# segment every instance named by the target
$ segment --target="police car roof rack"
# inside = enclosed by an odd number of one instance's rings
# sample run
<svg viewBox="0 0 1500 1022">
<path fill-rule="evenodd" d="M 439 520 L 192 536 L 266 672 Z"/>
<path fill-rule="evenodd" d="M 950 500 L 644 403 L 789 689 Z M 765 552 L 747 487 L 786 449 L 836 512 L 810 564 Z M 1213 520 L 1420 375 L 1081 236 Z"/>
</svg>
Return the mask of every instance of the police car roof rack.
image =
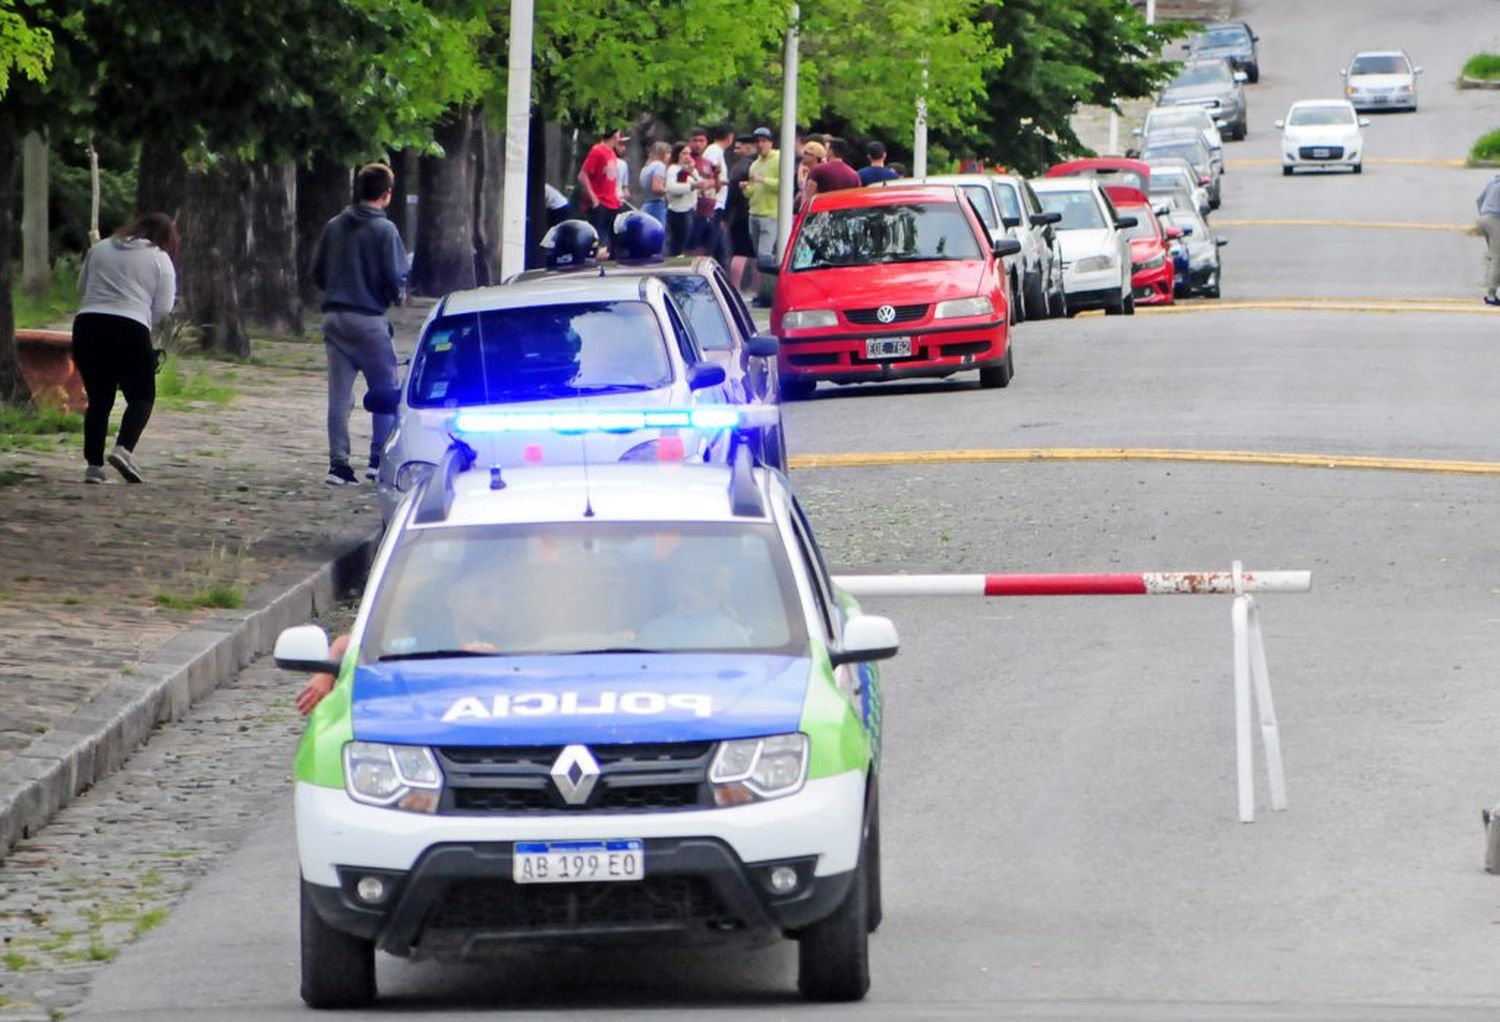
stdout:
<svg viewBox="0 0 1500 1022">
<path fill-rule="evenodd" d="M 729 492 L 732 513 L 737 517 L 765 517 L 765 510 L 761 494 L 753 473 L 756 462 L 753 444 L 748 443 L 745 431 L 735 430 L 731 435 L 728 460 L 731 468 Z"/>
<path fill-rule="evenodd" d="M 473 448 L 455 436 L 439 464 L 426 480 L 423 491 L 419 497 L 413 521 L 416 525 L 446 521 L 454 496 L 454 484 L 457 475 L 471 468 L 477 459 L 477 454 Z"/>
</svg>

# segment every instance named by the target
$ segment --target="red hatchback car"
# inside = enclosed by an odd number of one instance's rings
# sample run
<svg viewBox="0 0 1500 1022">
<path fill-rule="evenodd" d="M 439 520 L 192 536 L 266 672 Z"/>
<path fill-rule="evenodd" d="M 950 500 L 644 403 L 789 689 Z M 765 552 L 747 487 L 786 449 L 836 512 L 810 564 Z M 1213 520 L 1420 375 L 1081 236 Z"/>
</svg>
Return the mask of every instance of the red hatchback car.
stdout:
<svg viewBox="0 0 1500 1022">
<path fill-rule="evenodd" d="M 818 380 L 852 383 L 915 377 L 943 377 L 977 368 L 983 387 L 1007 387 L 1014 372 L 1009 339 L 1009 301 L 1003 257 L 1020 251 L 1020 243 L 1008 237 L 992 242 L 979 215 L 959 188 L 949 185 L 890 185 L 818 194 L 796 224 L 783 260 L 771 316 L 771 331 L 781 339 L 779 359 L 781 394 L 788 398 L 810 395 Z"/>
<path fill-rule="evenodd" d="M 1129 240 L 1132 266 L 1132 288 L 1136 305 L 1174 304 L 1174 289 L 1175 269 L 1170 253 L 1169 237 L 1155 214 L 1153 207 L 1146 201 L 1121 202 L 1117 200 L 1116 207 L 1122 217 L 1135 217 L 1136 225 L 1123 230 Z M 1146 197 L 1136 193 L 1140 201 Z"/>
</svg>

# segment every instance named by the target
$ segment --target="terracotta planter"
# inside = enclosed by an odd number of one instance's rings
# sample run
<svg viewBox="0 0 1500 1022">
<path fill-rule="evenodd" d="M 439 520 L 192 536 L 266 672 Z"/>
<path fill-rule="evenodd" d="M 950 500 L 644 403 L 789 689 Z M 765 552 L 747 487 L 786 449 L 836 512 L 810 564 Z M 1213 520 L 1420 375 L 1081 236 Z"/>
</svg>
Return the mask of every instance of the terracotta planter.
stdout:
<svg viewBox="0 0 1500 1022">
<path fill-rule="evenodd" d="M 71 334 L 64 331 L 34 330 L 16 330 L 15 334 L 22 373 L 37 404 L 78 412 L 83 411 L 87 402 L 81 378 L 71 356 Z"/>
</svg>

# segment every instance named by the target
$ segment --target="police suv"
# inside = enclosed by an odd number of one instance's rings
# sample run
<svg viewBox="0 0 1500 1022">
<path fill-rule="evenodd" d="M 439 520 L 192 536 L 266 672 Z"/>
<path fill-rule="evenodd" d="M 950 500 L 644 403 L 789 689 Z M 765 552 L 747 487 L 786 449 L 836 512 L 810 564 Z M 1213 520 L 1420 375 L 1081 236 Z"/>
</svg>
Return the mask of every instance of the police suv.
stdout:
<svg viewBox="0 0 1500 1022">
<path fill-rule="evenodd" d="M 403 501 L 380 548 L 341 664 L 329 663 L 329 638 L 315 625 L 290 629 L 277 640 L 276 659 L 287 670 L 335 670 L 339 681 L 312 713 L 295 760 L 295 816 L 301 875 L 302 997 L 312 1007 L 354 1006 L 375 997 L 375 950 L 416 959 L 479 961 L 514 946 L 799 941 L 799 988 L 810 1000 L 855 1001 L 868 989 L 867 938 L 881 918 L 878 795 L 882 697 L 875 661 L 895 655 L 898 639 L 889 619 L 865 615 L 832 582 L 802 510 L 782 474 L 753 464 L 750 443 L 734 442 L 727 463 L 625 463 L 488 468 L 461 442 Z M 457 418 L 454 435 L 546 427 L 535 416 Z M 564 429 L 623 429 L 625 413 L 599 413 L 595 424 L 559 412 Z M 691 427 L 732 409 L 674 411 Z M 665 413 L 656 409 L 633 424 L 650 429 Z"/>
</svg>

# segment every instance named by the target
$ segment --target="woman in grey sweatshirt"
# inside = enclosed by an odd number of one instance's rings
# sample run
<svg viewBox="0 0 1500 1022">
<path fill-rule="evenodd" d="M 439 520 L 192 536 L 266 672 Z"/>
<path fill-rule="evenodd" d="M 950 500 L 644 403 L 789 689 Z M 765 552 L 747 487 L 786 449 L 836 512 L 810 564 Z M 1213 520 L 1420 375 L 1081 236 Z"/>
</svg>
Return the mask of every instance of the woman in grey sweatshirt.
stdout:
<svg viewBox="0 0 1500 1022">
<path fill-rule="evenodd" d="M 172 311 L 176 296 L 175 257 L 180 238 L 173 220 L 164 213 L 148 213 L 91 247 L 84 261 L 79 284 L 81 304 L 73 323 L 73 357 L 83 381 L 88 400 L 84 424 L 85 483 L 104 483 L 104 452 L 109 418 L 117 391 L 124 392 L 126 408 L 109 462 L 129 483 L 140 483 L 143 479 L 132 453 L 150 417 L 155 397 L 155 356 L 152 343 L 152 328 Z"/>
</svg>

